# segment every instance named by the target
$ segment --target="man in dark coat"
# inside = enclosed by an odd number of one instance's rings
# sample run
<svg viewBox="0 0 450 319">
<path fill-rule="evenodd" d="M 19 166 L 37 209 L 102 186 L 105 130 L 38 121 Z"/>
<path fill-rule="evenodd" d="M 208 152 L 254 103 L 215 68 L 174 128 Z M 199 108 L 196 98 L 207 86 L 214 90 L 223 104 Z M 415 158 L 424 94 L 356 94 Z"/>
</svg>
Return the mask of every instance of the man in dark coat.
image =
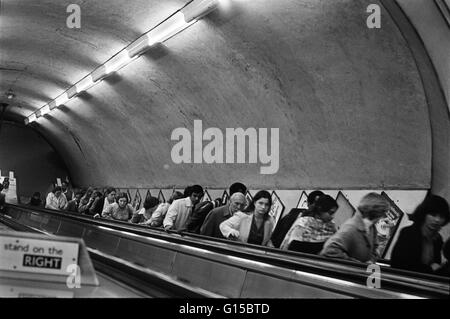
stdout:
<svg viewBox="0 0 450 319">
<path fill-rule="evenodd" d="M 218 238 L 224 238 L 221 231 L 220 232 L 219 226 L 222 222 L 229 218 L 238 211 L 242 211 L 246 207 L 247 203 L 245 196 L 243 193 L 238 192 L 231 195 L 230 200 L 228 205 L 223 206 L 213 209 L 207 216 L 200 230 L 200 234 L 203 235 Z"/>
</svg>

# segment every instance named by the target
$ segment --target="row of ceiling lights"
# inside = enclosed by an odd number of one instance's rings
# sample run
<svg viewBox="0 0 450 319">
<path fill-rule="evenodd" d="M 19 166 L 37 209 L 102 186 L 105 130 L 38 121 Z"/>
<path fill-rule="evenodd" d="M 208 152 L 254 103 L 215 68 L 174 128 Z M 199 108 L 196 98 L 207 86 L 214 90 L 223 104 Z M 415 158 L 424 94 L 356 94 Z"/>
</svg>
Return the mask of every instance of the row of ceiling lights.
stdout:
<svg viewBox="0 0 450 319">
<path fill-rule="evenodd" d="M 30 124 L 59 106 L 63 105 L 80 93 L 87 90 L 110 74 L 116 71 L 137 58 L 155 44 L 163 42 L 191 25 L 201 18 L 217 8 L 221 0 L 193 0 L 176 12 L 115 55 L 102 65 L 50 102 L 28 116 L 25 120 L 26 125 Z"/>
</svg>

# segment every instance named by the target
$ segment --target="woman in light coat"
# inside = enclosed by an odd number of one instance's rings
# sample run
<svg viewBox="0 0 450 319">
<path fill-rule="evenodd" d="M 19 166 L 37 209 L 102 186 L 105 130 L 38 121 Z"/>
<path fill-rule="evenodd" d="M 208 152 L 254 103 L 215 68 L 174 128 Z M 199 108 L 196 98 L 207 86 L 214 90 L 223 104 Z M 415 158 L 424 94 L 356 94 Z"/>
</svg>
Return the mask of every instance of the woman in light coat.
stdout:
<svg viewBox="0 0 450 319">
<path fill-rule="evenodd" d="M 272 218 L 269 214 L 270 209 L 272 205 L 272 201 L 269 192 L 262 190 L 256 194 L 248 208 L 246 213 L 240 211 L 236 212 L 233 216 L 221 223 L 219 227 L 222 234 L 226 238 L 246 243 L 273 247 L 270 241 L 271 236 L 274 226 L 274 222 Z"/>
</svg>

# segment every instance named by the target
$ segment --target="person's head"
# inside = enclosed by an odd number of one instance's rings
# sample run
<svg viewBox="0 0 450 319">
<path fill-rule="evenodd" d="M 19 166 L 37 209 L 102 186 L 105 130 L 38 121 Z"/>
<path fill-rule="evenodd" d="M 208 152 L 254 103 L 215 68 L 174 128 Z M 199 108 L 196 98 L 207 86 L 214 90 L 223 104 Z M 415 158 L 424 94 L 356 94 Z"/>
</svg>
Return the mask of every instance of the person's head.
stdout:
<svg viewBox="0 0 450 319">
<path fill-rule="evenodd" d="M 66 191 L 68 187 L 68 183 L 64 181 L 61 183 L 61 185 L 62 191 Z"/>
<path fill-rule="evenodd" d="M 128 197 L 126 193 L 122 192 L 118 194 L 117 199 L 118 206 L 123 209 L 124 208 L 125 208 L 128 202 Z"/>
<path fill-rule="evenodd" d="M 98 198 L 102 197 L 102 192 L 98 190 L 94 190 L 93 194 L 92 195 L 93 198 L 96 199 L 94 198 Z"/>
<path fill-rule="evenodd" d="M 115 188 L 109 187 L 106 190 L 106 197 L 107 199 L 110 203 L 114 201 L 116 196 L 116 192 Z"/>
<path fill-rule="evenodd" d="M 233 193 L 230 198 L 230 212 L 233 214 L 237 212 L 237 211 L 241 211 L 246 207 L 247 203 L 246 199 L 244 194 L 240 192 L 235 192 L 237 193 Z"/>
<path fill-rule="evenodd" d="M 335 214 L 338 208 L 338 205 L 335 199 L 328 195 L 320 195 L 315 201 L 313 206 L 312 204 L 312 208 L 311 211 L 314 217 L 320 219 L 325 222 L 329 222 L 334 218 L 334 214 Z"/>
<path fill-rule="evenodd" d="M 61 195 L 62 191 L 62 190 L 60 186 L 56 186 L 55 188 L 54 186 L 53 193 L 58 199 L 60 195 Z"/>
<path fill-rule="evenodd" d="M 422 203 L 417 207 L 410 217 L 410 219 L 419 225 L 423 225 L 432 231 L 439 231 L 442 226 L 446 225 L 449 221 L 450 217 L 449 206 L 446 200 L 442 197 L 435 195 L 431 194 L 426 196 Z"/>
<path fill-rule="evenodd" d="M 145 210 L 154 209 L 159 205 L 159 201 L 158 198 L 151 196 L 150 196 L 145 199 L 144 204 L 143 206 Z"/>
<path fill-rule="evenodd" d="M 193 205 L 195 205 L 203 198 L 204 194 L 202 186 L 198 185 L 192 185 L 190 191 L 191 193 L 188 195 L 190 198 Z"/>
<path fill-rule="evenodd" d="M 234 194 L 235 193 L 241 193 L 245 195 L 247 191 L 247 187 L 243 184 L 239 182 L 236 182 L 232 184 L 229 189 L 230 196 Z"/>
<path fill-rule="evenodd" d="M 83 196 L 83 192 L 79 191 L 77 191 L 74 195 L 74 200 L 75 198 L 76 202 L 80 202 L 80 201 Z"/>
<path fill-rule="evenodd" d="M 272 200 L 269 192 L 265 190 L 260 190 L 262 191 L 257 192 L 254 197 L 247 210 L 250 211 L 254 211 L 255 214 L 263 215 L 266 219 L 268 216 L 268 214 L 272 205 Z"/>
<path fill-rule="evenodd" d="M 94 191 L 94 188 L 90 187 L 86 190 L 85 196 L 86 198 L 90 198 L 92 195 Z"/>
<path fill-rule="evenodd" d="M 323 192 L 319 190 L 314 190 L 316 191 L 312 191 L 307 197 L 307 200 L 308 208 L 311 207 L 320 196 L 324 195 L 324 193 Z"/>
<path fill-rule="evenodd" d="M 184 196 L 184 194 L 183 193 L 179 191 L 175 191 L 169 199 L 168 202 L 170 204 L 174 201 L 178 199 L 180 199 L 188 196 Z"/>
<path fill-rule="evenodd" d="M 183 196 L 186 197 L 190 197 L 190 196 L 192 192 L 192 186 L 188 186 L 184 189 Z"/>
<path fill-rule="evenodd" d="M 32 197 L 36 199 L 40 199 L 41 195 L 40 192 L 34 192 L 32 196 Z"/>
<path fill-rule="evenodd" d="M 363 218 L 375 223 L 380 219 L 385 217 L 387 213 L 390 208 L 390 205 L 386 199 L 382 195 L 372 192 L 364 196 L 359 203 L 358 207 L 357 207 Z"/>
</svg>

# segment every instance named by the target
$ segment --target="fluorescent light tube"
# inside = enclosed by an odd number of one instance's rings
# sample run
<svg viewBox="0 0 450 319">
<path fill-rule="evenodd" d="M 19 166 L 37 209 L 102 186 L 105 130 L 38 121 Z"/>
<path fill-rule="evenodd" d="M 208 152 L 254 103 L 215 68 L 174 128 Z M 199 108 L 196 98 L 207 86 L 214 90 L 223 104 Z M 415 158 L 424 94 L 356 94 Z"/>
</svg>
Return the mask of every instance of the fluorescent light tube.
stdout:
<svg viewBox="0 0 450 319">
<path fill-rule="evenodd" d="M 105 71 L 106 69 L 104 65 L 101 66 L 92 72 L 92 78 L 93 82 L 96 82 L 100 80 L 107 75 Z"/>
<path fill-rule="evenodd" d="M 52 110 L 57 107 L 56 103 L 54 100 L 48 103 L 50 111 L 51 110 Z"/>
<path fill-rule="evenodd" d="M 77 94 L 77 89 L 75 85 L 73 86 L 67 91 L 67 95 L 69 99 L 73 97 Z"/>
<path fill-rule="evenodd" d="M 184 16 L 185 21 L 188 23 L 195 19 L 199 19 L 203 16 L 216 9 L 219 3 L 219 0 L 194 0 L 181 10 Z"/>
<path fill-rule="evenodd" d="M 75 85 L 78 93 L 85 91 L 94 85 L 94 83 L 91 75 L 88 75 L 88 76 L 84 78 Z"/>
<path fill-rule="evenodd" d="M 64 93 L 60 95 L 60 96 L 55 99 L 56 106 L 59 106 L 65 104 L 68 100 L 69 102 L 69 99 L 66 92 L 64 92 Z"/>
<path fill-rule="evenodd" d="M 49 113 L 50 111 L 49 105 L 46 105 L 40 109 L 40 113 L 42 117 L 43 116 Z"/>
<path fill-rule="evenodd" d="M 179 12 L 174 15 L 160 24 L 156 27 L 147 33 L 148 37 L 148 45 L 151 46 L 157 43 L 161 43 L 172 36 L 181 31 L 196 21 L 192 21 L 191 23 L 186 23 L 183 13 Z"/>
<path fill-rule="evenodd" d="M 107 62 L 105 64 L 105 73 L 108 74 L 118 70 L 122 67 L 129 63 L 132 60 L 129 55 L 127 50 L 125 49 L 111 59 Z"/>
<path fill-rule="evenodd" d="M 35 113 L 34 113 L 30 115 L 28 119 L 29 119 L 29 123 L 31 123 L 35 121 L 36 121 L 37 118 Z"/>
<path fill-rule="evenodd" d="M 132 58 L 142 53 L 149 48 L 149 40 L 147 34 L 145 34 L 132 43 L 127 47 L 128 55 L 129 53 L 130 58 Z"/>
</svg>

